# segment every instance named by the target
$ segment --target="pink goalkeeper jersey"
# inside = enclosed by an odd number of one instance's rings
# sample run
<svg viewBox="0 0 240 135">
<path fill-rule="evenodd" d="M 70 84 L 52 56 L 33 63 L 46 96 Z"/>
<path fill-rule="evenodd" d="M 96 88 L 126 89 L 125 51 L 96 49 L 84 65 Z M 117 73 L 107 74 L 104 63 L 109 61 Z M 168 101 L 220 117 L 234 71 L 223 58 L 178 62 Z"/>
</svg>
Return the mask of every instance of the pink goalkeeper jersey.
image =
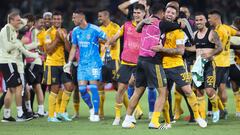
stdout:
<svg viewBox="0 0 240 135">
<path fill-rule="evenodd" d="M 145 57 L 154 57 L 156 53 L 157 52 L 152 51 L 151 48 L 152 46 L 156 46 L 159 42 L 161 31 L 160 33 L 159 24 L 160 20 L 156 18 L 155 20 L 154 18 L 154 22 L 150 25 L 144 25 L 144 27 L 142 29 L 141 43 L 139 55 Z"/>
<path fill-rule="evenodd" d="M 121 57 L 122 60 L 126 62 L 130 62 L 136 64 L 138 59 L 139 53 L 140 44 L 141 40 L 141 33 L 136 32 L 136 28 L 132 23 L 132 21 L 127 21 L 124 25 L 124 46 L 123 51 Z"/>
</svg>

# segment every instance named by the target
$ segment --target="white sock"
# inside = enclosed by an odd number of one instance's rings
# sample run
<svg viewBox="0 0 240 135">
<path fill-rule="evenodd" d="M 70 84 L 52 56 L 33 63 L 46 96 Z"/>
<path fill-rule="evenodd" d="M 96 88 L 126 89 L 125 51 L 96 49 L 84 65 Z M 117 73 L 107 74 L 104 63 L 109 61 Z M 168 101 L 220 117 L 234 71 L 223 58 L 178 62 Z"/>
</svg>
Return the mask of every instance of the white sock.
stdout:
<svg viewBox="0 0 240 135">
<path fill-rule="evenodd" d="M 9 118 L 11 114 L 11 110 L 9 109 L 5 109 L 4 107 L 4 118 Z"/>
<path fill-rule="evenodd" d="M 38 114 L 44 115 L 44 105 L 38 105 Z"/>
<path fill-rule="evenodd" d="M 24 114 L 23 113 L 22 106 L 17 106 L 17 116 L 20 117 Z"/>
<path fill-rule="evenodd" d="M 25 100 L 25 105 L 28 112 L 32 112 L 31 103 L 30 99 L 29 101 L 28 99 L 26 102 Z"/>
</svg>

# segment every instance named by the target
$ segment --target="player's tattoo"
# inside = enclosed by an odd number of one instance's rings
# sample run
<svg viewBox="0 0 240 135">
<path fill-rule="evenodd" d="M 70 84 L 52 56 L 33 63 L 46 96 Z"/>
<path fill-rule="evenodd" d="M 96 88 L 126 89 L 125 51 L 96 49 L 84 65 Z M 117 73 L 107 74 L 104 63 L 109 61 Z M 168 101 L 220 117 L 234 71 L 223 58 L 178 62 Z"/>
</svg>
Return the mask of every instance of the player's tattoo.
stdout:
<svg viewBox="0 0 240 135">
<path fill-rule="evenodd" d="M 163 48 L 162 47 L 161 52 L 163 52 L 169 55 L 183 55 L 184 51 L 184 49 L 176 48 L 170 48 L 172 49 L 168 48 Z"/>
<path fill-rule="evenodd" d="M 213 31 L 212 32 L 212 41 L 215 43 L 216 47 L 214 51 L 213 52 L 212 56 L 219 54 L 223 49 L 222 48 L 222 44 L 218 35 L 217 32 Z"/>
</svg>

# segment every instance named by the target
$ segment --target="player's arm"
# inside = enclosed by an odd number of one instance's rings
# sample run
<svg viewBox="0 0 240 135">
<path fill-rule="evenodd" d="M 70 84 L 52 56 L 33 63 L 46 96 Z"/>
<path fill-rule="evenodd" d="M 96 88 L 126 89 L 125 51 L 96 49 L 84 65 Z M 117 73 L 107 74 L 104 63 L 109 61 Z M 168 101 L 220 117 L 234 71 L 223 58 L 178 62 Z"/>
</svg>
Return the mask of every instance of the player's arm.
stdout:
<svg viewBox="0 0 240 135">
<path fill-rule="evenodd" d="M 162 33 L 166 33 L 177 29 L 181 29 L 181 27 L 185 27 L 181 25 L 176 22 L 172 22 L 164 20 L 162 20 L 162 22 L 161 20 L 159 24 L 159 28 L 161 32 Z"/>
<path fill-rule="evenodd" d="M 71 63 L 73 60 L 74 59 L 77 47 L 77 45 L 73 44 L 70 51 L 68 61 L 69 62 Z"/>
<path fill-rule="evenodd" d="M 127 15 L 129 11 L 128 8 L 128 7 L 134 3 L 138 2 L 140 0 L 131 0 L 127 1 L 122 3 L 123 4 L 118 5 L 118 9 L 123 13 L 126 15 Z"/>
<path fill-rule="evenodd" d="M 37 40 L 38 42 L 37 38 L 37 34 L 35 30 L 33 30 L 31 34 L 32 34 L 32 42 L 28 44 L 25 44 L 26 42 L 25 38 L 24 40 L 25 37 L 22 38 L 22 43 L 23 41 L 24 47 L 28 50 L 30 50 L 38 48 L 38 44 Z"/>
<path fill-rule="evenodd" d="M 18 42 L 19 46 L 18 48 L 22 53 L 23 54 L 27 57 L 36 58 L 40 57 L 39 56 L 38 53 L 33 53 L 29 51 L 24 48 L 22 43 L 20 41 Z"/>
<path fill-rule="evenodd" d="M 160 52 L 164 53 L 168 55 L 183 55 L 184 53 L 185 47 L 183 43 L 179 44 L 178 43 L 176 48 L 164 48 L 162 44 L 161 43 L 160 41 L 159 45 L 155 46 L 154 45 L 151 49 L 156 52 Z"/>
<path fill-rule="evenodd" d="M 139 23 L 137 24 L 136 29 L 137 32 L 140 33 L 142 32 L 142 29 L 145 24 L 150 24 L 154 21 L 153 20 L 152 16 L 149 17 L 144 19 Z"/>
<path fill-rule="evenodd" d="M 164 53 L 168 55 L 183 55 L 184 54 L 184 50 L 185 50 L 184 44 L 180 44 L 176 46 L 178 47 L 176 48 L 160 48 L 159 51 L 160 52 Z"/>
<path fill-rule="evenodd" d="M 185 46 L 184 32 L 179 32 L 181 33 L 174 34 L 176 35 L 176 39 L 175 44 L 176 44 L 176 48 L 164 48 L 162 44 L 161 46 L 161 42 L 160 45 L 156 46 L 153 46 L 152 49 L 153 51 L 165 53 L 167 55 L 182 55 L 184 54 Z"/>
<path fill-rule="evenodd" d="M 62 28 L 58 30 L 59 34 L 59 36 L 60 34 L 64 43 L 64 46 L 67 51 L 67 52 L 71 52 L 70 51 L 71 48 L 70 43 L 67 37 L 67 30 L 63 28 Z"/>
<path fill-rule="evenodd" d="M 193 44 L 191 47 L 185 47 L 185 50 L 191 52 L 196 52 L 196 45 Z M 198 31 L 196 31 L 193 33 L 195 38 L 197 32 Z"/>
<path fill-rule="evenodd" d="M 60 40 L 59 34 L 57 31 L 56 36 L 56 38 L 51 42 L 46 44 L 46 53 L 50 54 L 54 51 L 57 46 L 57 44 Z"/>
<path fill-rule="evenodd" d="M 115 43 L 117 40 L 118 39 L 123 35 L 124 28 L 124 24 L 113 37 L 107 40 L 107 43 L 106 41 L 105 46 L 106 48 L 110 46 L 110 45 L 114 45 L 117 43 Z"/>
<path fill-rule="evenodd" d="M 212 57 L 222 52 L 223 48 L 222 49 L 222 44 L 218 35 L 217 32 L 216 32 L 212 30 L 211 33 L 212 37 L 211 35 L 211 40 L 209 40 L 215 44 L 215 48 L 212 52 L 209 57 Z"/>
</svg>

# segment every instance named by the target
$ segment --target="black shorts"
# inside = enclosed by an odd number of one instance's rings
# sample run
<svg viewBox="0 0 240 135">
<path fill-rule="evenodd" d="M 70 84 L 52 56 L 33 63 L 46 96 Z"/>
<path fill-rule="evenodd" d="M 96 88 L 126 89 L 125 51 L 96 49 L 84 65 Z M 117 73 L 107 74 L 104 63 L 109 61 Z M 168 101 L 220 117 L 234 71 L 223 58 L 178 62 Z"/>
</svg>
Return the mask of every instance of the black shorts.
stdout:
<svg viewBox="0 0 240 135">
<path fill-rule="evenodd" d="M 189 79 L 189 81 L 192 82 L 192 75 L 191 70 L 193 66 L 193 62 L 189 60 L 184 60 L 184 65 L 186 70 L 187 68 L 187 72 Z"/>
<path fill-rule="evenodd" d="M 228 79 L 229 73 L 229 67 L 216 67 L 216 88 L 220 86 L 221 83 L 226 83 Z"/>
<path fill-rule="evenodd" d="M 63 66 L 47 66 L 46 64 L 45 69 L 43 77 L 43 83 L 49 85 L 63 84 L 68 82 L 72 82 L 72 78 L 71 75 L 64 72 L 63 71 Z"/>
<path fill-rule="evenodd" d="M 0 64 L 0 72 L 2 72 L 3 76 L 4 79 L 6 84 L 6 88 L 13 88 L 18 86 L 21 85 L 21 81 L 20 76 L 18 72 L 16 63 L 9 63 L 7 64 Z"/>
<path fill-rule="evenodd" d="M 106 65 L 103 65 L 102 70 L 102 82 L 109 83 L 113 81 L 114 75 L 115 77 L 117 70 L 118 72 L 119 66 L 119 61 L 117 60 L 113 60 L 109 61 Z"/>
<path fill-rule="evenodd" d="M 41 65 L 34 64 L 28 63 L 25 68 L 25 74 L 26 82 L 30 85 L 40 84 L 42 82 L 43 72 L 43 66 Z"/>
<path fill-rule="evenodd" d="M 233 63 L 230 67 L 229 74 L 230 80 L 236 82 L 239 87 L 240 85 L 240 65 L 234 64 Z"/>
<path fill-rule="evenodd" d="M 214 62 L 210 61 L 206 63 L 204 69 L 204 74 L 203 72 L 204 76 L 204 83 L 199 87 L 198 87 L 199 89 L 210 88 L 215 88 L 216 78 L 216 68 L 214 64 Z"/>
<path fill-rule="evenodd" d="M 72 74 L 72 80 L 75 85 L 78 86 L 77 72 L 78 65 L 72 64 L 71 68 Z"/>
<path fill-rule="evenodd" d="M 119 69 L 115 77 L 116 77 L 116 81 L 121 83 L 128 84 L 129 81 L 131 77 L 131 75 L 134 75 L 135 77 L 136 66 L 133 66 L 121 64 Z"/>
<path fill-rule="evenodd" d="M 146 60 L 143 59 L 145 58 L 139 57 L 136 70 L 136 85 L 137 89 L 139 87 L 159 88 L 165 87 L 167 82 L 165 73 L 163 69 L 162 65 L 158 64 L 155 64 Z"/>
<path fill-rule="evenodd" d="M 183 66 L 178 66 L 180 67 L 169 68 L 165 68 L 164 70 L 168 81 L 172 81 L 176 83 L 177 87 L 182 87 L 186 85 L 190 85 L 190 78 L 187 71 L 186 70 Z"/>
</svg>

